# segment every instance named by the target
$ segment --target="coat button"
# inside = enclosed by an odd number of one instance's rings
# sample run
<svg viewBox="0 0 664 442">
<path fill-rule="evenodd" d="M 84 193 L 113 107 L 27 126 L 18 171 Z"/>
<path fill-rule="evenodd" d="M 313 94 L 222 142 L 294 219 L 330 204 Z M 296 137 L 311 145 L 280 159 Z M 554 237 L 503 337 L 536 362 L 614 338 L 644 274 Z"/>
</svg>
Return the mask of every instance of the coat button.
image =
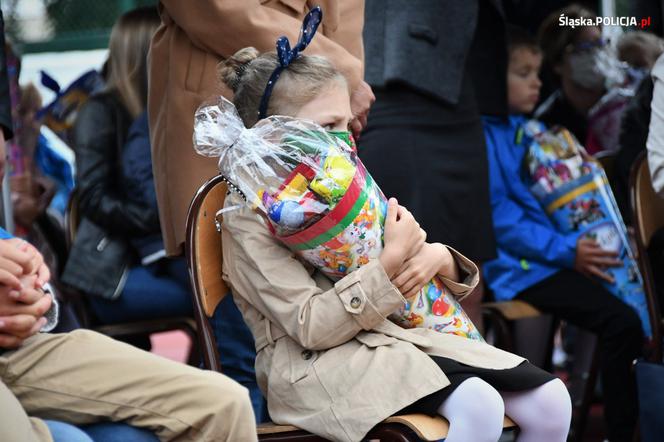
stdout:
<svg viewBox="0 0 664 442">
<path fill-rule="evenodd" d="M 302 351 L 301 355 L 304 360 L 308 360 L 312 358 L 313 354 L 313 352 L 312 351 L 307 349 L 307 350 Z"/>
<path fill-rule="evenodd" d="M 361 301 L 359 297 L 353 297 L 352 299 L 351 297 L 350 306 L 354 309 L 356 309 L 360 307 L 361 303 Z"/>
</svg>

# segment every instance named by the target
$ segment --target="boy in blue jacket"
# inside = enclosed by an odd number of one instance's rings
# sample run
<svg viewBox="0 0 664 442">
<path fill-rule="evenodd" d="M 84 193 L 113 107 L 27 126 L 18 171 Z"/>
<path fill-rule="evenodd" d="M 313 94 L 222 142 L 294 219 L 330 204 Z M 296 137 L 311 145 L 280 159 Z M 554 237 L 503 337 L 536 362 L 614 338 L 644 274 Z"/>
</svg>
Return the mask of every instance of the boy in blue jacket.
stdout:
<svg viewBox="0 0 664 442">
<path fill-rule="evenodd" d="M 613 282 L 613 278 L 606 272 L 607 268 L 621 265 L 615 253 L 603 250 L 595 241 L 561 233 L 556 230 L 537 200 L 530 192 L 524 160 L 529 141 L 520 128 L 538 101 L 541 84 L 538 75 L 542 59 L 540 49 L 526 32 L 512 27 L 508 33 L 508 101 L 510 115 L 507 119 L 492 117 L 483 118 L 489 161 L 490 191 L 498 258 L 486 263 L 483 270 L 485 279 L 498 301 L 519 299 L 579 327 L 597 333 L 601 350 L 601 371 L 604 388 L 605 416 L 610 442 L 631 440 L 636 420 L 636 397 L 635 382 L 630 370 L 631 363 L 641 352 L 643 338 L 639 318 L 630 307 L 615 297 L 598 283 L 598 278 Z"/>
</svg>

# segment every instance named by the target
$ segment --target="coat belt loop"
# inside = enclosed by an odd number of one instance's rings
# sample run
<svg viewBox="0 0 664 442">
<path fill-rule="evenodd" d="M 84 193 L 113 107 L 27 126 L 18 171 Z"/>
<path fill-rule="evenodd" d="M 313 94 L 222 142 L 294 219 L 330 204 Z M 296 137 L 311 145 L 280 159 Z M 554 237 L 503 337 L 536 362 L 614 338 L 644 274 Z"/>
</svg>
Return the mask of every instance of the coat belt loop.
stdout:
<svg viewBox="0 0 664 442">
<path fill-rule="evenodd" d="M 271 328 L 271 323 L 270 321 L 266 319 L 265 322 L 265 335 L 269 346 L 270 345 L 271 345 L 275 343 L 275 342 L 272 335 Z"/>
</svg>

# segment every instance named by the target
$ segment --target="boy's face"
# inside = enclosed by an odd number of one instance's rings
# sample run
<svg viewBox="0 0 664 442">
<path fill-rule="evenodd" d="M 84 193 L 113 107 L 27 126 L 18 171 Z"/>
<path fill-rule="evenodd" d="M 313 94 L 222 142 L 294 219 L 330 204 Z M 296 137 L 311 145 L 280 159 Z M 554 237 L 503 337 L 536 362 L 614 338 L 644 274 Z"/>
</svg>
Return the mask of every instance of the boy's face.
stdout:
<svg viewBox="0 0 664 442">
<path fill-rule="evenodd" d="M 510 113 L 522 113 L 527 114 L 532 112 L 539 98 L 541 83 L 539 79 L 539 72 L 542 61 L 542 54 L 527 47 L 518 47 L 511 51 L 508 69 L 508 102 Z"/>
</svg>

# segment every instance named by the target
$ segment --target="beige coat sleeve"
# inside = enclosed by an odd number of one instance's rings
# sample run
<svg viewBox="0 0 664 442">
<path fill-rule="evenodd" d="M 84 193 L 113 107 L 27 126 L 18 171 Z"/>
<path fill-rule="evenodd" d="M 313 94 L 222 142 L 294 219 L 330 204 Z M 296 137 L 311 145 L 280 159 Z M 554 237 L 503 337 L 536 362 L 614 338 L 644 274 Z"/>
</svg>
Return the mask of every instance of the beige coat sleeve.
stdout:
<svg viewBox="0 0 664 442">
<path fill-rule="evenodd" d="M 301 25 L 301 21 L 275 9 L 264 5 L 258 0 L 216 0 L 206 1 L 160 0 L 177 26 L 181 27 L 194 44 L 204 50 L 224 58 L 232 56 L 237 50 L 251 45 L 261 52 L 274 51 L 276 39 L 285 34 L 293 46 L 297 40 Z M 358 86 L 363 76 L 362 61 L 354 56 L 343 47 L 319 32 L 308 47 L 306 53 L 321 55 L 332 61 L 348 80 L 352 91 Z M 362 23 L 357 28 L 357 39 L 362 39 Z M 357 13 L 363 16 L 363 9 Z M 327 23 L 324 14 L 323 24 Z"/>
<path fill-rule="evenodd" d="M 479 282 L 479 270 L 475 263 L 454 249 L 448 246 L 446 246 L 451 253 L 459 267 L 459 270 L 461 281 L 459 282 L 454 281 L 442 275 L 439 275 L 442 281 L 445 285 L 454 295 L 460 299 L 462 299 L 469 295 L 475 289 Z"/>
<path fill-rule="evenodd" d="M 319 287 L 306 268 L 287 248 L 271 237 L 259 217 L 247 209 L 226 216 L 223 223 L 224 276 L 229 282 L 235 295 L 244 298 L 265 317 L 305 348 L 316 350 L 323 350 L 343 344 L 363 330 L 370 330 L 385 320 L 387 316 L 402 306 L 405 301 L 400 292 L 392 284 L 378 261 L 373 261 L 338 281 L 332 288 L 325 290 Z"/>
</svg>

